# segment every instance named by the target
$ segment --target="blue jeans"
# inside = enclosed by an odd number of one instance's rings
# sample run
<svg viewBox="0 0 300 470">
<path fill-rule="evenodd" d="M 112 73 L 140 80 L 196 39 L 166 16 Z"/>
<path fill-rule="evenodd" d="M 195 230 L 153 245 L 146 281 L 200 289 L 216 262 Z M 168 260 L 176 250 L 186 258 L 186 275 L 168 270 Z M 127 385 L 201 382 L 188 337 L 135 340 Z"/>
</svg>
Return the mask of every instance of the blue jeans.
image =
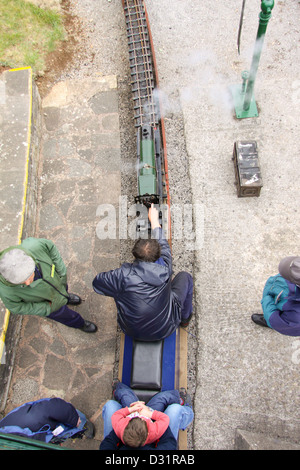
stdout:
<svg viewBox="0 0 300 470">
<path fill-rule="evenodd" d="M 180 398 L 178 390 L 161 391 L 152 397 L 147 404 L 152 409 L 163 412 L 169 416 L 170 421 L 169 426 L 173 435 L 177 440 L 179 429 L 184 430 L 192 422 L 194 415 L 192 408 L 190 406 L 180 405 Z M 110 400 L 103 406 L 102 415 L 104 422 L 104 438 L 112 431 L 111 416 L 120 409 L 130 405 L 132 403 L 139 400 L 138 398 L 132 389 L 123 383 L 118 383 L 118 384 L 114 393 L 115 400 Z"/>
</svg>

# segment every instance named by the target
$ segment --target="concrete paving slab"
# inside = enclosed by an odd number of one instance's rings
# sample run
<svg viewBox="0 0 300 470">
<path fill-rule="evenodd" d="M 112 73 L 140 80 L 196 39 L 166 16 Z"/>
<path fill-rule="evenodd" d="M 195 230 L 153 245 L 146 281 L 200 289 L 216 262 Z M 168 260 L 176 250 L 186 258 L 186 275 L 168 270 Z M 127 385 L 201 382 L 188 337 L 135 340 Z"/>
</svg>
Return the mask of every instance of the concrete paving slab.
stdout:
<svg viewBox="0 0 300 470">
<path fill-rule="evenodd" d="M 33 135 L 32 128 L 33 116 L 39 104 L 37 99 L 33 111 L 32 100 L 33 93 L 32 86 L 32 75 L 30 67 L 25 69 L 12 70 L 2 73 L 0 77 L 0 179 L 1 186 L 0 205 L 1 212 L 0 219 L 0 251 L 11 245 L 18 245 L 20 242 L 26 217 L 26 200 L 32 173 L 30 166 L 35 167 L 36 153 L 32 150 Z M 8 384 L 11 372 L 6 363 L 10 363 L 15 353 L 16 338 L 20 325 L 18 320 L 11 322 L 11 328 L 16 334 L 12 336 L 10 340 L 5 341 L 8 329 L 10 316 L 0 299 L 0 332 L 1 336 L 0 343 L 1 371 L 0 369 L 2 387 L 0 391 L 1 409 L 6 396 L 7 390 L 6 384 Z M 27 207 L 30 211 L 30 202 Z"/>
<path fill-rule="evenodd" d="M 238 429 L 236 435 L 235 446 L 236 450 L 276 450 L 295 451 L 300 449 L 300 446 L 296 444 L 282 439 L 270 438 L 263 434 L 250 432 L 248 431 Z"/>
<path fill-rule="evenodd" d="M 120 145 L 118 115 L 118 94 L 116 77 L 110 76 L 74 81 L 59 82 L 42 101 L 44 129 L 41 145 L 41 155 L 43 166 L 40 176 L 40 190 L 38 220 L 35 236 L 50 239 L 56 244 L 68 268 L 69 292 L 75 292 L 82 297 L 84 303 L 76 307 L 83 317 L 97 324 L 98 332 L 94 334 L 87 334 L 52 321 L 35 317 L 24 317 L 5 413 L 22 403 L 43 397 L 58 396 L 70 402 L 84 413 L 95 425 L 96 434 L 94 440 L 68 442 L 67 447 L 91 449 L 98 448 L 102 437 L 102 421 L 100 417 L 103 405 L 111 396 L 111 387 L 115 358 L 117 331 L 115 303 L 111 299 L 95 294 L 92 288 L 92 281 L 95 275 L 104 268 L 108 270 L 119 266 L 119 244 L 117 240 L 101 239 L 97 227 L 103 217 L 98 211 L 102 204 L 115 203 L 120 192 Z M 106 152 L 111 158 L 105 158 Z"/>
</svg>

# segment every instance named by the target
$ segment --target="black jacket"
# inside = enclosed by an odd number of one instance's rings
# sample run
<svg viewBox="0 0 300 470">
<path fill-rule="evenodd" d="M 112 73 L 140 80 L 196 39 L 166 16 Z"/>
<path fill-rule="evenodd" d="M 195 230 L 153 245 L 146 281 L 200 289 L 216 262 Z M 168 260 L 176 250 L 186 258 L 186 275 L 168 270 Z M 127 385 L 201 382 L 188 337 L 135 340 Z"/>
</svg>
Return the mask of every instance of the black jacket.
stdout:
<svg viewBox="0 0 300 470">
<path fill-rule="evenodd" d="M 179 325 L 181 320 L 181 309 L 179 301 L 171 289 L 172 261 L 171 251 L 168 242 L 162 237 L 162 229 L 155 229 L 154 233 L 161 246 L 161 257 L 159 261 L 154 263 L 150 262 L 136 261 L 131 264 L 126 262 L 119 268 L 111 271 L 100 273 L 96 276 L 93 282 L 93 287 L 96 293 L 113 297 L 116 303 L 118 314 L 118 322 L 124 333 L 139 340 L 146 341 L 154 341 L 162 339 L 173 333 Z"/>
<path fill-rule="evenodd" d="M 79 416 L 74 406 L 60 398 L 45 398 L 47 399 L 42 399 L 32 402 L 28 402 L 13 410 L 0 421 L 0 428 L 7 426 L 18 426 L 21 428 L 28 428 L 32 431 L 35 432 L 48 425 L 52 431 L 61 423 L 71 427 L 76 427 Z"/>
</svg>

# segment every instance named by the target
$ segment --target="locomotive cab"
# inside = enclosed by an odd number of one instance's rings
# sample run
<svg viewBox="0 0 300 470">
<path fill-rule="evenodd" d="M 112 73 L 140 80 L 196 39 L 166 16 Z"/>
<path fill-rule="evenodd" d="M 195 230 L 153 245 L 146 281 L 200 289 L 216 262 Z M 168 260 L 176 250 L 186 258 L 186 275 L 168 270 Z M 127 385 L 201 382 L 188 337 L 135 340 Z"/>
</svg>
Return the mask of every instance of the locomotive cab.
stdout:
<svg viewBox="0 0 300 470">
<path fill-rule="evenodd" d="M 144 124 L 138 129 L 137 136 L 137 168 L 138 194 L 135 198 L 136 208 L 136 214 L 138 218 L 137 230 L 141 235 L 146 234 L 150 231 L 150 226 L 145 208 L 149 209 L 153 203 L 160 208 L 160 221 L 162 226 L 163 222 L 162 205 L 164 201 L 163 193 L 162 168 L 160 142 L 160 135 L 158 129 L 148 124 Z"/>
<path fill-rule="evenodd" d="M 155 149 L 155 141 L 154 128 L 146 123 L 138 129 L 137 139 L 138 177 L 138 202 L 150 207 L 152 203 L 159 203 L 157 191 L 157 181 Z"/>
</svg>

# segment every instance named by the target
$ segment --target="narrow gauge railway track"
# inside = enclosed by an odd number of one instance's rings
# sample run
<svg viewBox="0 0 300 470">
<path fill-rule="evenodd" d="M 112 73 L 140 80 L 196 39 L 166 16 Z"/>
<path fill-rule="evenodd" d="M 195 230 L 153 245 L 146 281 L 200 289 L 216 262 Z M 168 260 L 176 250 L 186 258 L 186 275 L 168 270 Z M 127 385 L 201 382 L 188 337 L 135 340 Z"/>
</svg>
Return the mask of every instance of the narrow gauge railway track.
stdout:
<svg viewBox="0 0 300 470">
<path fill-rule="evenodd" d="M 158 125 L 159 119 L 159 111 L 154 96 L 154 91 L 157 85 L 157 82 L 155 73 L 153 48 L 146 11 L 142 0 L 123 0 L 128 40 L 129 56 L 131 75 L 131 82 L 134 105 L 134 114 L 135 127 L 139 127 L 144 124 L 149 124 L 153 126 Z"/>
<path fill-rule="evenodd" d="M 129 62 L 131 74 L 131 84 L 134 107 L 134 123 L 137 133 L 137 195 L 135 199 L 138 218 L 137 231 L 141 237 L 148 238 L 150 227 L 147 209 L 153 203 L 159 206 L 160 214 L 160 222 L 171 247 L 171 217 L 165 130 L 160 100 L 156 62 L 148 17 L 144 0 L 122 0 L 125 16 L 129 53 Z M 178 328 L 173 334 L 161 341 L 142 342 L 121 334 L 119 370 L 119 379 L 133 388 L 139 398 L 145 401 L 161 390 L 173 388 L 187 387 L 187 331 L 182 328 Z M 187 431 L 180 431 L 178 441 L 179 449 L 187 449 Z M 154 383 L 149 377 L 155 376 Z"/>
<path fill-rule="evenodd" d="M 149 207 L 151 203 L 158 204 L 162 211 L 162 224 L 165 229 L 165 233 L 171 243 L 171 234 L 170 201 L 166 145 L 164 121 L 162 116 L 155 55 L 149 22 L 144 0 L 122 0 L 125 17 L 128 42 L 132 95 L 134 107 L 134 125 L 137 131 L 137 166 L 138 194 L 135 198 L 135 203 Z M 139 231 L 146 231 L 148 227 L 148 220 L 141 220 Z M 149 152 L 154 153 L 151 158 Z"/>
</svg>

